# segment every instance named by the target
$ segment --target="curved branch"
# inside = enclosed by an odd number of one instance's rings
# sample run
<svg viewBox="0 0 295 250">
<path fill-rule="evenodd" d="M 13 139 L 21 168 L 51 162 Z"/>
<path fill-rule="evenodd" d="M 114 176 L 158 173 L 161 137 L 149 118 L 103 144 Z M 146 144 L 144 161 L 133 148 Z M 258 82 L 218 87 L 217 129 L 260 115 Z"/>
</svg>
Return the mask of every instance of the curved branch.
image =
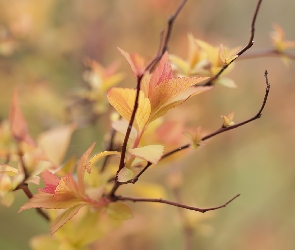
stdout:
<svg viewBox="0 0 295 250">
<path fill-rule="evenodd" d="M 258 0 L 254 14 L 252 20 L 251 25 L 250 38 L 248 42 L 236 55 L 229 63 L 223 65 L 219 72 L 207 81 L 205 84 L 201 85 L 197 85 L 196 87 L 201 86 L 209 86 L 213 85 L 213 83 L 229 66 L 231 64 L 245 52 L 252 47 L 254 43 L 255 27 L 257 17 L 262 1 L 263 0 Z"/>
<path fill-rule="evenodd" d="M 149 198 L 137 198 L 133 197 L 115 196 L 115 201 L 123 201 L 140 202 L 144 202 L 161 203 L 166 204 L 177 207 L 195 211 L 199 212 L 204 213 L 208 211 L 216 210 L 222 208 L 226 207 L 226 206 L 238 197 L 241 195 L 239 194 L 237 195 L 222 205 L 220 206 L 208 208 L 199 208 L 182 204 L 176 202 L 165 200 L 161 198 L 157 199 Z"/>
</svg>

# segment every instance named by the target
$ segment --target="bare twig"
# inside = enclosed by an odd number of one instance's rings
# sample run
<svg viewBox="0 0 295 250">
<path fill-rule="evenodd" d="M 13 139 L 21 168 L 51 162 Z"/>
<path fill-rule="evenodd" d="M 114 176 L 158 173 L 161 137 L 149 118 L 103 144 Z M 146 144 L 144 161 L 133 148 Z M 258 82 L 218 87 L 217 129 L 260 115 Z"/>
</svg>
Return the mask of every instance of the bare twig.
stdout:
<svg viewBox="0 0 295 250">
<path fill-rule="evenodd" d="M 216 210 L 222 208 L 226 207 L 226 206 L 238 197 L 241 195 L 239 194 L 237 195 L 224 204 L 220 206 L 208 208 L 199 208 L 191 206 L 189 206 L 175 202 L 170 201 L 159 198 L 160 199 L 146 198 L 141 198 L 129 197 L 119 196 L 115 196 L 115 201 L 123 201 L 140 202 L 144 202 L 161 203 L 166 204 L 177 207 L 195 211 L 199 212 L 204 213 L 208 211 Z"/>
<path fill-rule="evenodd" d="M 114 129 L 111 130 L 111 135 L 109 141 L 109 143 L 106 149 L 108 151 L 112 151 L 113 149 L 115 136 L 116 134 L 116 130 Z M 104 161 L 100 170 L 100 173 L 104 172 L 105 169 L 107 165 L 109 159 L 109 155 L 105 157 L 104 160 Z"/>
<path fill-rule="evenodd" d="M 213 85 L 214 81 L 227 69 L 230 64 L 231 64 L 245 52 L 253 46 L 254 42 L 255 29 L 255 25 L 257 17 L 262 1 L 263 0 L 258 0 L 258 2 L 253 16 L 251 26 L 250 37 L 249 41 L 246 46 L 239 51 L 233 59 L 229 62 L 223 65 L 219 72 L 208 80 L 205 84 L 201 85 L 197 85 L 197 87 L 200 86 L 209 86 Z"/>
<path fill-rule="evenodd" d="M 150 72 L 153 71 L 153 70 L 157 64 L 161 59 L 164 54 L 168 49 L 168 45 L 171 35 L 174 22 L 176 18 L 187 1 L 188 0 L 183 0 L 178 7 L 175 12 L 169 19 L 167 24 L 166 35 L 164 39 L 164 41 L 162 41 L 162 36 L 163 38 L 164 31 L 161 32 L 161 40 L 159 49 L 157 54 L 148 65 L 145 70 Z"/>
<path fill-rule="evenodd" d="M 256 51 L 248 52 L 248 53 L 241 56 L 239 60 L 250 59 L 254 58 L 269 57 L 280 57 L 282 56 L 290 59 L 291 60 L 295 60 L 295 54 L 290 53 L 282 51 L 279 51 L 271 48 L 271 49 L 258 50 Z"/>
</svg>

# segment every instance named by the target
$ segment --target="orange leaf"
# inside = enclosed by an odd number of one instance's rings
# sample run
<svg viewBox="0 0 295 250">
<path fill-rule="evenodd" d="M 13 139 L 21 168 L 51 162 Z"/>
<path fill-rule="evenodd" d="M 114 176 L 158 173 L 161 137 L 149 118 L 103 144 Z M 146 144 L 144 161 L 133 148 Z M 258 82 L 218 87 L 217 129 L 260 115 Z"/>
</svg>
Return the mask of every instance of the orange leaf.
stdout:
<svg viewBox="0 0 295 250">
<path fill-rule="evenodd" d="M 125 58 L 129 64 L 133 73 L 135 76 L 135 77 L 143 74 L 145 69 L 144 60 L 140 55 L 136 53 L 132 53 L 130 54 L 119 48 L 118 49 L 120 52 Z"/>
<path fill-rule="evenodd" d="M 14 137 L 17 141 L 23 141 L 28 144 L 32 146 L 36 146 L 34 141 L 31 137 L 28 130 L 27 123 L 24 117 L 20 108 L 19 103 L 18 93 L 16 89 L 15 88 L 13 95 L 11 105 L 9 118 L 11 129 L 11 131 Z"/>
<path fill-rule="evenodd" d="M 76 214 L 77 214 L 81 207 L 85 206 L 80 204 L 72 207 L 68 209 L 57 217 L 51 224 L 50 227 L 50 233 L 53 234 L 69 220 Z"/>
<path fill-rule="evenodd" d="M 155 87 L 153 91 L 149 93 L 149 98 L 151 102 L 151 107 L 152 113 L 149 122 L 150 122 L 165 114 L 169 110 L 181 104 L 189 98 L 190 96 L 201 93 L 208 90 L 213 87 L 204 87 L 190 88 L 190 87 L 199 83 L 208 78 L 206 77 L 183 77 L 181 78 L 173 78 L 167 81 L 165 81 Z"/>
<path fill-rule="evenodd" d="M 86 196 L 85 195 L 84 178 L 85 170 L 87 166 L 88 160 L 89 157 L 96 143 L 93 143 L 90 147 L 81 157 L 78 163 L 77 171 L 78 179 L 78 188 L 82 196 Z"/>
</svg>

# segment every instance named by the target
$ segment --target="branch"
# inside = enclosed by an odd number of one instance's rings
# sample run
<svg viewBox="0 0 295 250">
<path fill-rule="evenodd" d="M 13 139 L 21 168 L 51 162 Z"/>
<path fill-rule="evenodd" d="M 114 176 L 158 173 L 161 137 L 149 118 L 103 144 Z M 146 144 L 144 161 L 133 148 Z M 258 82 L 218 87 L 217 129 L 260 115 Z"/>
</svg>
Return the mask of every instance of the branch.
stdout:
<svg viewBox="0 0 295 250">
<path fill-rule="evenodd" d="M 23 184 L 21 185 L 16 189 L 22 189 L 23 191 L 30 200 L 33 196 L 32 192 L 29 190 L 31 189 L 29 189 L 27 184 Z M 50 219 L 48 215 L 40 208 L 36 208 L 37 213 L 39 213 L 45 220 L 50 221 Z"/>
<path fill-rule="evenodd" d="M 150 72 L 161 59 L 168 47 L 168 45 L 170 38 L 173 26 L 173 24 L 177 16 L 186 2 L 188 0 L 183 0 L 173 15 L 169 18 L 168 23 L 166 34 L 164 41 L 162 41 L 163 33 L 162 31 L 161 36 L 161 40 L 159 50 L 156 56 L 155 57 L 145 69 L 143 74 L 137 76 L 137 80 L 136 95 L 133 110 L 131 116 L 126 133 L 123 143 L 122 148 L 119 166 L 116 176 L 114 186 L 109 195 L 109 197 L 113 198 L 117 189 L 118 189 L 121 184 L 118 181 L 118 174 L 120 170 L 124 167 L 125 163 L 125 157 L 129 138 L 133 124 L 138 107 L 138 103 L 140 91 L 140 87 L 141 81 L 143 77 L 146 72 Z"/>
<path fill-rule="evenodd" d="M 176 18 L 180 12 L 187 1 L 188 0 L 183 0 L 178 7 L 175 12 L 168 20 L 166 32 L 166 35 L 163 41 L 163 37 L 164 31 L 161 32 L 161 37 L 160 46 L 157 54 L 148 65 L 145 70 L 146 71 L 150 72 L 153 71 L 153 70 L 157 64 L 161 59 L 164 54 L 168 49 L 168 44 L 170 40 L 171 35 L 174 22 Z"/>
<path fill-rule="evenodd" d="M 262 111 L 263 111 L 266 104 L 270 89 L 270 85 L 268 79 L 268 73 L 266 70 L 264 75 L 266 82 L 266 89 L 262 105 L 259 110 L 257 114 L 251 118 L 242 122 L 236 124 L 229 127 L 222 127 L 212 133 L 209 134 L 205 136 L 201 139 L 201 141 L 205 141 L 217 135 L 230 130 L 237 128 L 253 121 L 260 118 L 262 115 Z M 146 166 L 133 178 L 130 180 L 126 182 L 122 182 L 122 184 L 125 184 L 130 183 L 134 184 L 138 181 L 139 177 L 153 164 L 149 161 Z M 162 156 L 161 160 L 174 154 L 190 147 L 191 145 L 192 144 L 187 144 L 168 152 Z"/>
<path fill-rule="evenodd" d="M 113 150 L 115 135 L 116 135 L 116 131 L 117 130 L 113 129 L 111 130 L 111 134 L 108 146 L 107 145 L 106 151 L 111 151 Z M 100 170 L 100 173 L 104 172 L 105 169 L 107 165 L 110 155 L 107 155 L 104 159 L 102 166 Z"/>
<path fill-rule="evenodd" d="M 259 50 L 251 52 L 253 53 L 250 52 L 241 56 L 240 59 L 240 60 L 256 58 L 267 57 L 281 57 L 281 56 L 289 58 L 291 60 L 295 60 L 295 54 L 290 53 L 282 51 L 279 51 L 275 49 L 270 48 L 272 49 Z"/>
<path fill-rule="evenodd" d="M 250 37 L 249 41 L 245 47 L 240 50 L 232 60 L 228 63 L 223 65 L 219 72 L 211 78 L 203 85 L 196 85 L 199 86 L 209 86 L 213 85 L 213 83 L 228 67 L 231 64 L 245 52 L 253 46 L 254 42 L 255 29 L 255 25 L 257 17 L 262 1 L 263 0 L 258 0 L 258 2 L 253 16 L 251 26 Z"/>
<path fill-rule="evenodd" d="M 224 204 L 220 206 L 208 208 L 200 208 L 189 206 L 175 202 L 170 201 L 159 198 L 160 199 L 146 198 L 141 198 L 129 197 L 119 196 L 115 196 L 115 201 L 119 201 L 118 200 L 122 201 L 141 202 L 145 202 L 162 203 L 177 207 L 195 211 L 199 212 L 204 213 L 208 211 L 216 210 L 222 208 L 226 207 L 226 206 L 238 197 L 241 195 L 239 194 L 237 195 Z"/>
</svg>

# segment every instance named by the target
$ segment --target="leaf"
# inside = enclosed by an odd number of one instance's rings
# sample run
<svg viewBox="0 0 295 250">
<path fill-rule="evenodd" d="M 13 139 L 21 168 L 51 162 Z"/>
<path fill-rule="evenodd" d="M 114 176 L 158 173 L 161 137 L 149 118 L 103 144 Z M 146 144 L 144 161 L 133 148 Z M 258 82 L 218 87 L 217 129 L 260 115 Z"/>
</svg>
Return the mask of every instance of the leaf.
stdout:
<svg viewBox="0 0 295 250">
<path fill-rule="evenodd" d="M 233 120 L 234 114 L 234 112 L 232 112 L 227 115 L 228 116 L 222 115 L 221 117 L 223 118 L 224 122 L 222 126 L 225 127 L 223 128 L 229 127 L 235 124 Z"/>
<path fill-rule="evenodd" d="M 128 181 L 134 177 L 134 173 L 133 170 L 126 167 L 125 167 L 123 168 L 122 168 L 118 174 L 118 181 L 120 182 L 124 182 Z"/>
<path fill-rule="evenodd" d="M 135 77 L 143 74 L 143 73 L 145 69 L 144 60 L 141 56 L 136 53 L 130 53 L 130 54 L 119 48 L 118 49 L 120 52 L 125 58 L 129 64 L 133 73 Z"/>
<path fill-rule="evenodd" d="M 130 208 L 126 205 L 122 203 L 118 202 L 114 203 L 110 203 L 107 208 L 107 214 L 112 218 L 116 220 L 127 220 L 133 218 L 132 212 Z"/>
<path fill-rule="evenodd" d="M 118 113 L 128 121 L 130 121 L 134 105 L 136 94 L 136 90 L 132 89 L 112 88 L 108 93 L 107 97 L 111 105 L 116 109 Z M 151 107 L 149 99 L 145 97 L 142 91 L 140 91 L 138 103 L 138 107 L 135 118 L 133 126 L 140 132 L 143 130 L 149 118 L 151 111 Z"/>
<path fill-rule="evenodd" d="M 173 78 L 173 74 L 171 65 L 169 59 L 168 52 L 165 52 L 160 61 L 158 66 L 153 73 L 150 80 L 149 91 L 149 92 L 153 91 L 155 87 L 164 81 L 168 81 L 169 79 Z"/>
<path fill-rule="evenodd" d="M 68 125 L 55 128 L 45 132 L 40 135 L 38 139 L 38 144 L 44 151 L 51 161 L 56 165 L 60 165 L 64 157 L 71 139 L 72 134 L 76 127 L 75 125 L 71 124 L 72 125 Z"/>
<path fill-rule="evenodd" d="M 78 163 L 77 169 L 78 183 L 78 187 L 81 194 L 81 195 L 85 196 L 84 178 L 85 171 L 88 161 L 88 159 L 96 143 L 93 143 L 90 147 L 81 157 Z"/>
<path fill-rule="evenodd" d="M 221 77 L 223 78 L 219 78 L 216 80 L 216 84 L 219 84 L 229 88 L 237 88 L 237 86 L 233 80 L 232 79 L 225 77 Z"/>
<path fill-rule="evenodd" d="M 190 97 L 197 94 L 210 90 L 213 87 L 206 87 L 208 86 L 191 88 L 191 86 L 199 83 L 208 78 L 204 77 L 196 78 L 198 77 L 185 77 L 181 78 L 175 78 L 161 84 L 156 87 L 150 97 L 151 103 L 152 111 L 149 122 L 153 121 L 158 118 L 162 116 L 166 113 L 171 109 L 182 104 L 184 102 Z"/>
<path fill-rule="evenodd" d="M 119 155 L 120 153 L 121 152 L 113 151 L 106 151 L 102 152 L 93 156 L 89 162 L 87 164 L 86 168 L 88 173 L 92 172 L 91 171 L 92 165 L 96 162 L 101 158 L 104 157 L 111 155 Z"/>
<path fill-rule="evenodd" d="M 77 214 L 80 208 L 84 206 L 80 204 L 72 207 L 68 209 L 57 217 L 51 224 L 50 227 L 50 233 L 53 234 L 69 220 L 76 214 Z"/>
<path fill-rule="evenodd" d="M 160 145 L 149 145 L 147 146 L 146 146 L 138 148 L 129 149 L 129 153 L 132 155 L 143 159 L 156 165 L 161 158 L 163 154 L 164 148 L 164 146 Z"/>
<path fill-rule="evenodd" d="M 19 105 L 18 91 L 15 88 L 13 95 L 11 103 L 9 119 L 10 124 L 11 128 L 11 131 L 14 137 L 17 141 L 23 141 L 28 144 L 32 146 L 36 146 L 34 141 L 31 137 L 28 130 L 27 123 L 23 115 Z"/>
<path fill-rule="evenodd" d="M 40 192 L 40 193 L 35 194 L 31 199 L 20 208 L 18 212 L 29 209 L 34 208 L 56 209 L 67 209 L 74 206 L 79 205 L 85 205 L 89 203 L 77 199 L 65 200 L 67 201 L 56 200 L 53 194 L 45 193 Z"/>
<path fill-rule="evenodd" d="M 126 119 L 122 118 L 122 119 L 111 122 L 113 123 L 111 124 L 113 129 L 114 129 L 118 132 L 124 135 L 125 135 L 128 127 L 129 123 Z M 138 134 L 136 129 L 133 127 L 132 126 L 131 132 L 129 138 L 133 139 L 134 141 L 137 137 L 137 133 Z"/>
<path fill-rule="evenodd" d="M 36 250 L 46 250 L 59 249 L 60 243 L 58 239 L 53 237 L 50 235 L 39 235 L 30 239 L 30 245 L 31 249 Z"/>
<path fill-rule="evenodd" d="M 60 179 L 49 171 L 47 170 L 45 170 L 41 175 L 45 185 L 45 188 L 40 189 L 38 190 L 45 193 L 49 193 L 54 194 L 56 188 L 60 181 Z"/>
</svg>

